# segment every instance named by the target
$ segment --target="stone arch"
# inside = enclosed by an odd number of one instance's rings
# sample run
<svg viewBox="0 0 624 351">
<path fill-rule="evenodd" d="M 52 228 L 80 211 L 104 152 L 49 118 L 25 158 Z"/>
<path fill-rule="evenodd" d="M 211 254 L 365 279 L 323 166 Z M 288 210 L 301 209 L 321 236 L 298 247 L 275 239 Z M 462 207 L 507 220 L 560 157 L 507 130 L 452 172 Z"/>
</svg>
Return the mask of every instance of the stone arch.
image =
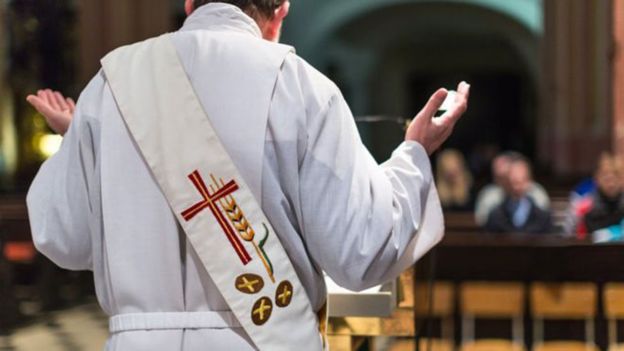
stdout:
<svg viewBox="0 0 624 351">
<path fill-rule="evenodd" d="M 539 45 L 542 34 L 542 0 L 495 1 L 487 0 L 376 0 L 334 1 L 332 5 L 325 1 L 317 0 L 316 7 L 307 7 L 308 2 L 301 2 L 298 8 L 294 8 L 293 14 L 305 12 L 305 18 L 296 17 L 286 26 L 286 39 L 297 47 L 299 54 L 330 75 L 342 89 L 356 115 L 369 114 L 406 115 L 414 111 L 415 105 L 406 100 L 414 99 L 406 87 L 404 74 L 421 75 L 429 69 L 445 65 L 438 60 L 433 63 L 418 59 L 418 51 L 413 49 L 414 45 L 430 44 L 426 50 L 436 50 L 440 47 L 434 38 L 428 42 L 423 33 L 435 33 L 446 39 L 455 37 L 458 33 L 476 41 L 489 41 L 495 43 L 486 48 L 499 57 L 491 62 L 486 62 L 477 69 L 490 71 L 494 66 L 519 73 L 525 101 L 523 110 L 507 120 L 514 127 L 524 130 L 514 138 L 521 140 L 519 149 L 531 153 L 535 151 L 537 103 L 540 77 Z M 378 159 L 388 155 L 394 142 L 402 137 L 398 131 L 392 140 L 390 128 L 381 131 L 362 128 L 363 136 Z M 419 62 L 420 71 L 406 67 L 410 62 Z M 446 62 L 446 69 L 452 68 L 457 62 Z M 474 61 L 472 66 L 462 66 L 473 70 L 479 63 Z M 450 13 L 452 18 L 445 23 L 445 15 Z M 374 75 L 384 75 L 384 80 L 375 79 Z M 462 41 L 456 41 L 449 44 L 456 47 Z M 473 56 L 472 61 L 479 60 L 479 55 Z M 439 53 L 436 57 L 443 57 L 445 53 Z M 502 146 L 516 148 L 511 144 Z M 437 73 L 446 73 L 443 68 Z M 497 50 L 496 45 L 505 47 Z"/>
<path fill-rule="evenodd" d="M 540 36 L 543 32 L 543 0 L 523 0 L 507 1 L 485 0 L 344 0 L 340 1 L 332 0 L 322 0 L 306 1 L 301 0 L 292 2 L 294 16 L 287 21 L 288 30 L 292 32 L 287 38 L 292 42 L 296 43 L 300 54 L 313 62 L 318 59 L 318 48 L 337 30 L 354 19 L 389 6 L 423 4 L 453 4 L 473 6 L 497 12 L 517 22 L 535 36 Z"/>
</svg>

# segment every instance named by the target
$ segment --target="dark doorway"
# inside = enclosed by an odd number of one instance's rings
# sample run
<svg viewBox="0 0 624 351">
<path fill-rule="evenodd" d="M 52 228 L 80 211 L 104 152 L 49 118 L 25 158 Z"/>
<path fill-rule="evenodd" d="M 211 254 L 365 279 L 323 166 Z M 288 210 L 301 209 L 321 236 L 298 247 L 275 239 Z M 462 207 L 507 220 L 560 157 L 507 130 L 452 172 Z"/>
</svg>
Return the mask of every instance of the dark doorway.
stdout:
<svg viewBox="0 0 624 351">
<path fill-rule="evenodd" d="M 472 85 L 469 110 L 458 125 L 453 134 L 444 147 L 455 148 L 469 152 L 485 145 L 493 145 L 502 150 L 514 150 L 533 158 L 535 150 L 534 110 L 535 106 L 530 95 L 526 79 L 517 73 L 507 72 L 498 73 L 479 73 L 464 75 L 457 74 L 413 75 L 408 82 L 408 88 L 411 104 L 410 109 L 417 112 L 427 101 L 429 97 L 437 88 L 442 87 L 453 89 L 460 80 L 467 80 Z"/>
</svg>

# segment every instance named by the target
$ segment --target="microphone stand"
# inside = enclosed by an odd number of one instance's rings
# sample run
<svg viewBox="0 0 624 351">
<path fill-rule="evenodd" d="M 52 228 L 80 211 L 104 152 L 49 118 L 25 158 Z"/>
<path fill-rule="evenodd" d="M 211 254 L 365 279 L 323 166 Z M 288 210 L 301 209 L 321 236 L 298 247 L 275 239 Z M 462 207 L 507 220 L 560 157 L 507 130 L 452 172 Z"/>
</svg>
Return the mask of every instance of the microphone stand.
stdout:
<svg viewBox="0 0 624 351">
<path fill-rule="evenodd" d="M 412 120 L 407 118 L 395 116 L 371 115 L 369 116 L 363 116 L 355 117 L 356 123 L 379 123 L 384 122 L 395 123 L 402 126 L 405 130 L 411 121 Z"/>
</svg>

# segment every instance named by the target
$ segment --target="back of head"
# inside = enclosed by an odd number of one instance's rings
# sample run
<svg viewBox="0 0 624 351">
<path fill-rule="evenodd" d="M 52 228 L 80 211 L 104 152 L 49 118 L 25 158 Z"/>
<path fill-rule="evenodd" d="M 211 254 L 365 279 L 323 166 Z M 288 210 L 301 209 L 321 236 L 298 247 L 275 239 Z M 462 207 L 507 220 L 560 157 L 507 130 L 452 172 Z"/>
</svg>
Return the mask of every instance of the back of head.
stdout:
<svg viewBox="0 0 624 351">
<path fill-rule="evenodd" d="M 500 186 L 506 187 L 508 180 L 508 176 L 510 167 L 514 161 L 518 160 L 525 159 L 523 155 L 517 152 L 513 151 L 507 151 L 500 154 L 495 157 L 492 162 L 492 175 L 494 182 Z"/>
<path fill-rule="evenodd" d="M 200 6 L 210 3 L 226 3 L 234 5 L 240 8 L 251 17 L 257 20 L 261 18 L 268 19 L 272 18 L 274 16 L 275 12 L 286 0 L 193 0 L 193 8 L 197 9 Z"/>
<path fill-rule="evenodd" d="M 466 162 L 463 155 L 460 151 L 453 149 L 446 149 L 440 153 L 437 159 L 436 178 L 440 199 L 444 207 L 452 205 L 457 205 L 462 206 L 466 204 L 470 201 L 470 191 L 472 184 L 472 177 L 466 166 Z"/>
<path fill-rule="evenodd" d="M 437 173 L 439 179 L 448 177 L 452 178 L 462 176 L 465 174 L 461 174 L 467 171 L 466 166 L 466 162 L 464 156 L 458 150 L 452 149 L 447 149 L 442 151 L 439 155 L 437 159 Z"/>
</svg>

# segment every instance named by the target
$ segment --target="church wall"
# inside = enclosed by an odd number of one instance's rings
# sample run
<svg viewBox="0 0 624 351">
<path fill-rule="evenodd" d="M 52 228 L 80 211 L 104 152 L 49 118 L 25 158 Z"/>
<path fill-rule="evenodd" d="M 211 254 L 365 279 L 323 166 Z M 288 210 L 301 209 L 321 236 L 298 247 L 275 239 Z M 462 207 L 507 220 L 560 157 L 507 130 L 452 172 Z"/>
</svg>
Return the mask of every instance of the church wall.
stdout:
<svg viewBox="0 0 624 351">
<path fill-rule="evenodd" d="M 610 114 L 611 116 L 610 71 L 609 64 L 611 31 L 609 14 L 611 9 L 611 2 L 607 0 L 591 1 L 576 0 L 567 2 L 555 0 L 545 0 L 545 33 L 542 46 L 543 63 L 542 118 L 539 137 L 540 161 L 544 164 L 549 164 L 554 175 L 589 175 L 594 168 L 599 153 L 611 150 Z"/>
<path fill-rule="evenodd" d="M 80 62 L 80 81 L 85 84 L 98 70 L 100 66 L 99 60 L 108 52 L 116 47 L 145 39 L 168 32 L 174 29 L 175 7 L 171 0 L 135 0 L 131 1 L 123 0 L 83 0 L 76 3 L 79 8 Z"/>
</svg>

